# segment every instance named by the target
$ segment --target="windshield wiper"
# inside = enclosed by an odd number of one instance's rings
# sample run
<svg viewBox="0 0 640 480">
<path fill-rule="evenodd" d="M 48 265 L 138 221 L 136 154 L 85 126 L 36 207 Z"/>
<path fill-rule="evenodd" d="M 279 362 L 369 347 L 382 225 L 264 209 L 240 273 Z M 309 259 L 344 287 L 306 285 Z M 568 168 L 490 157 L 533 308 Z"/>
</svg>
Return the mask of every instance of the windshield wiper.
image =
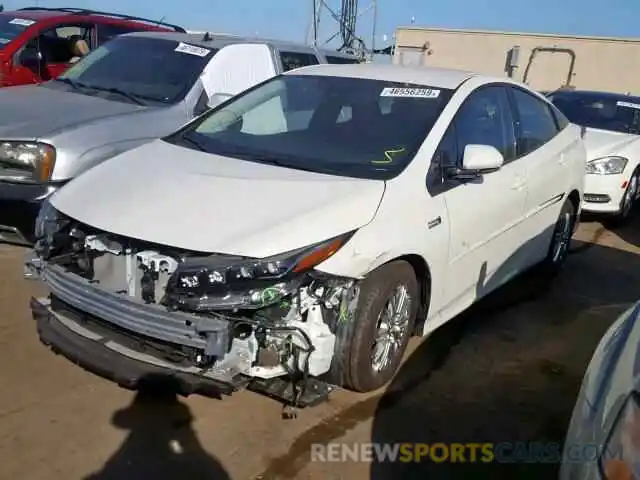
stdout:
<svg viewBox="0 0 640 480">
<path fill-rule="evenodd" d="M 75 89 L 76 91 L 80 86 L 80 85 L 74 81 L 68 78 L 65 78 L 59 77 L 54 80 L 69 85 Z"/>
<path fill-rule="evenodd" d="M 238 154 L 236 155 L 246 160 L 280 167 L 315 173 L 324 173 L 319 170 L 332 171 L 331 169 L 323 168 L 311 168 L 303 166 L 297 163 L 284 161 L 277 157 L 258 154 L 248 153 L 246 154 Z"/>
<path fill-rule="evenodd" d="M 135 95 L 114 87 L 105 87 L 92 85 L 76 84 L 90 89 L 101 91 L 117 94 L 122 96 L 134 102 L 139 105 L 145 106 L 146 104 Z"/>
<path fill-rule="evenodd" d="M 186 143 L 194 147 L 200 151 L 204 152 L 208 152 L 207 151 L 204 146 L 200 143 L 198 141 L 186 136 L 187 135 L 182 136 L 177 139 L 183 141 Z"/>
</svg>

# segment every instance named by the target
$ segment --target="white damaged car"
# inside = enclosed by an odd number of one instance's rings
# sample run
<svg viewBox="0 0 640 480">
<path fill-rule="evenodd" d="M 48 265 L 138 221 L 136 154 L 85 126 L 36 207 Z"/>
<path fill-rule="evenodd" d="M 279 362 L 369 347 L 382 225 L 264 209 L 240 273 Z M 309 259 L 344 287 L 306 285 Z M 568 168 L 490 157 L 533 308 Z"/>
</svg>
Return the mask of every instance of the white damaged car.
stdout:
<svg viewBox="0 0 640 480">
<path fill-rule="evenodd" d="M 640 97 L 614 93 L 573 90 L 562 90 L 548 96 L 559 110 L 572 122 L 585 128 L 584 136 L 588 158 L 583 211 L 610 216 L 622 222 L 628 219 L 634 205 L 640 196 Z"/>
<path fill-rule="evenodd" d="M 271 79 L 211 110 L 174 134 L 122 154 L 75 179 L 50 198 L 39 213 L 34 254 L 27 260 L 27 276 L 41 278 L 51 292 L 47 298 L 33 298 L 31 306 L 42 342 L 81 366 L 127 387 L 138 388 L 147 377 L 165 375 L 179 381 L 182 393 L 230 392 L 244 386 L 283 398 L 295 405 L 309 405 L 322 398 L 335 386 L 366 392 L 385 385 L 396 372 L 410 336 L 429 333 L 514 276 L 537 264 L 550 273 L 557 272 L 564 261 L 581 206 L 586 157 L 579 130 L 542 96 L 511 80 L 449 70 L 369 64 L 307 66 Z"/>
</svg>

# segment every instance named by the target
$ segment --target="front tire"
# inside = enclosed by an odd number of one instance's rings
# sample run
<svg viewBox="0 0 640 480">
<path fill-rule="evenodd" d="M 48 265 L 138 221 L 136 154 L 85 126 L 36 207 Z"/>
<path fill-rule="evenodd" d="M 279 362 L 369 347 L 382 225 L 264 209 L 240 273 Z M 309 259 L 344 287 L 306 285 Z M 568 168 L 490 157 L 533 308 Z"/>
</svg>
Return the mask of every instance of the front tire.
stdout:
<svg viewBox="0 0 640 480">
<path fill-rule="evenodd" d="M 373 271 L 361 282 L 357 306 L 352 317 L 337 324 L 336 343 L 334 356 L 328 382 L 359 392 L 367 392 L 378 389 L 388 383 L 395 374 L 406 350 L 407 345 L 413 331 L 420 299 L 418 284 L 412 265 L 404 261 L 395 261 L 384 265 Z"/>
<path fill-rule="evenodd" d="M 628 222 L 630 218 L 640 190 L 640 170 L 635 170 L 631 176 L 628 184 L 620 204 L 620 209 L 618 213 L 615 217 L 615 224 L 622 225 Z"/>
</svg>

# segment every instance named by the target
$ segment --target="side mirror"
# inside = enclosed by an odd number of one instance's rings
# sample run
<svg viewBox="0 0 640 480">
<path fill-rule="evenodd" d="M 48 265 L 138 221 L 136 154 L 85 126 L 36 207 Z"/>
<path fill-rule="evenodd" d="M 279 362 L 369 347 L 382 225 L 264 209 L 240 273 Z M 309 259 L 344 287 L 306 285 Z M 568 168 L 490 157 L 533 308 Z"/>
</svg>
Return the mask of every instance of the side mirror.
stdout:
<svg viewBox="0 0 640 480">
<path fill-rule="evenodd" d="M 41 62 L 43 58 L 41 52 L 37 48 L 33 47 L 27 47 L 23 49 L 18 58 L 19 62 L 22 66 L 29 67 L 37 66 Z"/>
<path fill-rule="evenodd" d="M 471 180 L 486 174 L 494 172 L 500 169 L 504 163 L 504 156 L 494 147 L 489 145 L 471 144 L 465 147 L 462 160 L 462 168 L 454 168 L 450 173 L 450 177 L 460 180 Z"/>
</svg>

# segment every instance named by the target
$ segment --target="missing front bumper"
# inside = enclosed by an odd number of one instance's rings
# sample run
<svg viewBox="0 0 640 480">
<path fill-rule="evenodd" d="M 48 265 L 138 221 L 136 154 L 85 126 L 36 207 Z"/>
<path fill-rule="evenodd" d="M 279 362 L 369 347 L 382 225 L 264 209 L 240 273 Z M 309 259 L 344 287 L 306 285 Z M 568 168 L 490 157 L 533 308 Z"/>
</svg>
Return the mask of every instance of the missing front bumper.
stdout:
<svg viewBox="0 0 640 480">
<path fill-rule="evenodd" d="M 52 312 L 50 300 L 33 298 L 30 303 L 33 319 L 35 320 L 40 341 L 55 353 L 62 355 L 70 361 L 91 373 L 130 390 L 142 389 L 147 385 L 168 384 L 180 395 L 200 394 L 207 397 L 218 398 L 230 395 L 234 392 L 245 388 L 288 403 L 294 401 L 294 393 L 291 383 L 281 378 L 265 379 L 254 379 L 241 375 L 226 380 L 213 378 L 187 371 L 169 363 L 156 359 L 143 360 L 126 355 L 127 347 L 97 333 L 84 328 L 78 320 Z M 307 387 L 302 396 L 296 399 L 297 405 L 301 407 L 315 406 L 327 399 L 333 387 L 317 379 L 309 379 Z M 134 356 L 139 353 L 130 351 Z"/>
<path fill-rule="evenodd" d="M 126 355 L 126 347 L 85 328 L 75 320 L 52 312 L 49 300 L 32 298 L 30 304 L 41 342 L 51 348 L 55 353 L 60 354 L 91 373 L 114 382 L 127 389 L 137 389 L 142 387 L 149 378 L 167 377 L 177 387 L 178 393 L 183 395 L 196 394 L 218 398 L 222 395 L 227 395 L 247 385 L 247 379 L 238 378 L 231 382 L 199 375 L 193 372 L 182 370 L 166 362 L 156 359 L 146 361 Z"/>
</svg>

